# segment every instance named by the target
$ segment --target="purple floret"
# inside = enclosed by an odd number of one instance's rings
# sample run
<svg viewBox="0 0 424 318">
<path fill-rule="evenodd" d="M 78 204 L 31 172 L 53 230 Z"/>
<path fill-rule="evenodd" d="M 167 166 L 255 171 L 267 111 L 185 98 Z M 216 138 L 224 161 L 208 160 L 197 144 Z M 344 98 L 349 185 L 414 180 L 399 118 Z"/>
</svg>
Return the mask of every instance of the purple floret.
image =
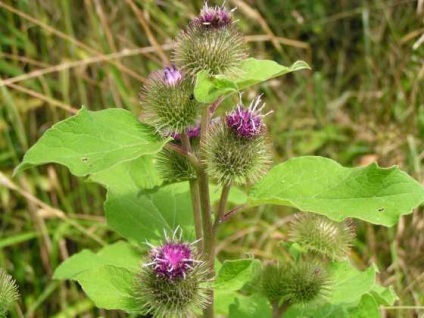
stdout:
<svg viewBox="0 0 424 318">
<path fill-rule="evenodd" d="M 225 7 L 221 7 L 217 6 L 213 7 L 209 7 L 206 3 L 201 11 L 200 15 L 193 22 L 198 23 L 206 27 L 215 28 L 219 28 L 230 25 L 233 23 L 231 12 L 227 11 Z"/>
<path fill-rule="evenodd" d="M 182 78 L 182 74 L 178 71 L 174 65 L 170 66 L 172 67 L 165 67 L 164 70 L 164 75 L 163 79 L 166 84 L 170 86 L 175 86 Z"/>
<path fill-rule="evenodd" d="M 261 101 L 259 96 L 254 102 L 253 100 L 248 109 L 244 108 L 242 104 L 237 105 L 237 108 L 226 116 L 226 120 L 227 126 L 240 136 L 251 138 L 255 136 L 260 135 L 263 131 L 263 123 L 262 118 L 263 116 L 260 112 L 264 106 L 264 105 L 258 109 L 257 108 Z"/>
<path fill-rule="evenodd" d="M 201 128 L 200 123 L 195 126 L 187 129 L 186 132 L 187 136 L 191 139 L 192 138 L 196 138 L 200 137 L 200 130 Z M 177 133 L 172 133 L 171 136 L 173 138 L 176 140 L 181 140 L 181 134 Z"/>
<path fill-rule="evenodd" d="M 158 276 L 173 280 L 186 277 L 187 272 L 191 270 L 193 265 L 192 252 L 188 244 L 167 242 L 161 247 L 156 248 L 152 249 L 150 256 L 152 260 L 152 263 L 150 263 Z"/>
</svg>

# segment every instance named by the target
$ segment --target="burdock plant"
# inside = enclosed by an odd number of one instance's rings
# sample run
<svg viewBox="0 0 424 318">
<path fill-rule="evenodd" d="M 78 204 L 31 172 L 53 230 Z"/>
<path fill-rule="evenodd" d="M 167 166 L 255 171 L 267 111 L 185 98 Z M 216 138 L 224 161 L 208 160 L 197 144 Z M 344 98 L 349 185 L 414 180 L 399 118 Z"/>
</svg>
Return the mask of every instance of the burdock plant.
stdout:
<svg viewBox="0 0 424 318">
<path fill-rule="evenodd" d="M 6 317 L 8 312 L 12 307 L 12 305 L 18 300 L 19 296 L 18 288 L 14 279 L 9 275 L 0 267 L 0 318 Z"/>
<path fill-rule="evenodd" d="M 235 12 L 224 5 L 214 6 L 206 3 L 200 13 L 177 36 L 171 65 L 166 65 L 151 74 L 141 91 L 141 109 L 145 122 L 124 109 L 111 109 L 95 112 L 82 108 L 78 114 L 51 127 L 26 154 L 16 173 L 28 167 L 51 162 L 65 165 L 76 175 L 105 186 L 108 194 L 104 205 L 108 227 L 129 241 L 108 245 L 96 253 L 85 251 L 72 256 L 56 269 L 54 278 L 76 280 L 98 307 L 161 317 L 231 317 L 378 317 L 378 306 L 393 304 L 396 298 L 391 289 L 376 285 L 377 269 L 373 266 L 360 272 L 349 260 L 350 250 L 354 237 L 352 222 L 367 222 L 390 227 L 424 201 L 424 189 L 419 183 L 395 167 L 381 168 L 374 163 L 366 167 L 346 168 L 328 158 L 309 156 L 289 159 L 272 166 L 273 153 L 267 125 L 278 125 L 265 109 L 264 95 L 252 99 L 242 95 L 243 89 L 290 72 L 310 68 L 304 61 L 298 61 L 288 67 L 269 60 L 248 58 L 245 40 L 237 27 Z M 228 223 L 235 223 L 231 217 L 252 207 L 246 217 L 257 211 L 254 207 L 266 204 L 287 206 L 301 211 L 294 218 L 288 235 L 281 229 L 285 242 L 274 242 L 280 250 L 273 258 L 258 259 L 254 257 L 226 260 L 215 252 L 221 227 Z M 163 238 L 161 233 L 175 231 L 173 236 Z M 150 248 L 147 252 L 142 243 L 147 241 Z"/>
</svg>

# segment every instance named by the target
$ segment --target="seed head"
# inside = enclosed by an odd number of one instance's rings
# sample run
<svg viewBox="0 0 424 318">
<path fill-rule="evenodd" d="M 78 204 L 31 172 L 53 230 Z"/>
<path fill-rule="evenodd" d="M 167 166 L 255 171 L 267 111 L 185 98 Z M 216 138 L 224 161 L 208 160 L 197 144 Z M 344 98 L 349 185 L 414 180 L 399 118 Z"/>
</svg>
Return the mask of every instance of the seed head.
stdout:
<svg viewBox="0 0 424 318">
<path fill-rule="evenodd" d="M 14 279 L 9 275 L 0 267 L 0 317 L 6 317 L 7 313 L 12 306 L 15 301 L 19 298 L 18 288 Z"/>
<path fill-rule="evenodd" d="M 349 219 L 342 222 L 336 222 L 331 220 L 326 217 L 312 213 L 303 213 L 305 212 L 296 214 L 291 226 L 290 234 L 291 240 L 299 244 L 307 250 L 324 256 L 332 260 L 340 260 L 348 255 L 352 242 L 355 236 L 354 228 L 351 220 Z"/>
</svg>

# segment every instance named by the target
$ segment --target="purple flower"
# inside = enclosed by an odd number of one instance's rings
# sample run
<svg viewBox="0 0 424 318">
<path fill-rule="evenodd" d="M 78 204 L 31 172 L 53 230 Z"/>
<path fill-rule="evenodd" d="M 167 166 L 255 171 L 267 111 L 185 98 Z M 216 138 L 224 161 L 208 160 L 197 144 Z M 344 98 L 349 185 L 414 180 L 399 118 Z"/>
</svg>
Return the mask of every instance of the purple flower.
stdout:
<svg viewBox="0 0 424 318">
<path fill-rule="evenodd" d="M 200 131 L 201 127 L 199 122 L 196 126 L 188 128 L 186 131 L 187 136 L 191 139 L 192 138 L 196 138 L 200 137 Z M 172 133 L 171 136 L 173 138 L 176 140 L 181 140 L 181 134 L 177 133 Z"/>
<path fill-rule="evenodd" d="M 178 71 L 174 65 L 170 66 L 172 67 L 165 67 L 164 70 L 164 74 L 163 79 L 166 84 L 170 86 L 175 86 L 182 78 L 182 74 Z"/>
<path fill-rule="evenodd" d="M 243 105 L 240 100 L 240 103 L 232 113 L 227 114 L 226 119 L 227 126 L 240 136 L 251 138 L 261 134 L 264 130 L 264 125 L 262 119 L 263 116 L 260 111 L 264 108 L 265 104 L 263 104 L 258 108 L 261 103 L 261 96 L 260 96 L 253 100 L 247 109 Z"/>
<path fill-rule="evenodd" d="M 158 277 L 163 277 L 172 280 L 181 278 L 185 278 L 188 272 L 193 269 L 194 260 L 193 259 L 192 250 L 190 244 L 184 243 L 174 242 L 166 242 L 162 247 L 155 247 L 151 250 L 150 255 L 152 262 L 146 265 L 151 266 Z"/>
<path fill-rule="evenodd" d="M 201 11 L 200 15 L 192 22 L 197 23 L 209 28 L 219 28 L 233 24 L 232 14 L 231 16 L 232 11 L 227 11 L 224 6 L 220 7 L 221 6 L 209 7 L 206 3 Z"/>
</svg>

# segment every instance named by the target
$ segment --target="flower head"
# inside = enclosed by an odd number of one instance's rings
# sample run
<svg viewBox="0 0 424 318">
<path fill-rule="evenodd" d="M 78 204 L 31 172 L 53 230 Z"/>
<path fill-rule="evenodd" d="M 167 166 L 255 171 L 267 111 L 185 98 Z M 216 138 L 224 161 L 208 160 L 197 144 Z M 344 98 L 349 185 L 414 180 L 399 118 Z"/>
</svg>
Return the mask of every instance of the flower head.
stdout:
<svg viewBox="0 0 424 318">
<path fill-rule="evenodd" d="M 141 97 L 143 106 L 148 119 L 160 134 L 169 136 L 173 133 L 180 133 L 196 124 L 199 114 L 200 109 L 199 104 L 193 96 L 194 83 L 191 78 L 187 77 L 174 66 L 170 66 L 158 71 L 153 72 L 149 77 L 141 92 Z"/>
<path fill-rule="evenodd" d="M 227 26 L 233 24 L 232 14 L 231 14 L 233 10 L 229 11 L 223 6 L 209 7 L 206 2 L 201 11 L 199 16 L 194 19 L 192 23 L 201 25 L 207 28 L 215 28 L 215 29 Z"/>
<path fill-rule="evenodd" d="M 264 132 L 265 127 L 263 123 L 262 118 L 266 115 L 262 115 L 261 112 L 265 105 L 264 102 L 261 106 L 261 96 L 259 96 L 252 101 L 248 108 L 245 108 L 242 103 L 240 97 L 240 102 L 237 106 L 235 110 L 228 114 L 227 113 L 226 120 L 227 126 L 233 130 L 237 135 L 248 138 L 252 138 L 259 135 Z"/>
<path fill-rule="evenodd" d="M 170 86 L 175 86 L 182 78 L 182 74 L 176 69 L 175 65 L 170 66 L 172 67 L 165 67 L 163 73 L 164 74 L 163 77 L 164 83 Z"/>
<path fill-rule="evenodd" d="M 207 170 L 212 178 L 216 179 L 220 184 L 229 184 L 234 181 L 235 183 L 244 184 L 258 181 L 267 171 L 271 161 L 269 143 L 266 137 L 266 129 L 262 119 L 263 115 L 260 113 L 263 107 L 260 97 L 252 101 L 248 109 L 244 108 L 241 102 L 234 111 L 230 113 L 222 120 L 214 124 L 208 132 L 207 137 L 202 145 L 205 155 L 205 161 L 207 165 Z"/>
<path fill-rule="evenodd" d="M 181 231 L 178 239 L 176 236 L 177 232 L 176 230 L 171 238 L 166 236 L 165 242 L 161 245 L 156 247 L 149 244 L 152 248 L 149 254 L 149 261 L 141 267 L 134 289 L 134 296 L 140 307 L 140 311 L 150 313 L 156 317 L 190 317 L 194 316 L 194 312 L 203 308 L 209 303 L 208 296 L 209 287 L 208 282 L 209 271 L 204 261 L 199 260 L 199 256 L 193 243 L 185 242 L 181 240 Z"/>
<path fill-rule="evenodd" d="M 223 6 L 219 6 L 211 7 L 205 4 L 198 17 L 191 21 L 187 27 L 179 33 L 176 40 L 177 46 L 173 55 L 173 60 L 185 73 L 194 77 L 199 71 L 205 71 L 210 75 L 215 75 L 222 74 L 227 76 L 240 74 L 240 63 L 246 56 L 247 49 L 244 38 L 238 30 L 236 25 L 233 20 L 232 14 L 233 10 L 228 10 Z"/>
</svg>

